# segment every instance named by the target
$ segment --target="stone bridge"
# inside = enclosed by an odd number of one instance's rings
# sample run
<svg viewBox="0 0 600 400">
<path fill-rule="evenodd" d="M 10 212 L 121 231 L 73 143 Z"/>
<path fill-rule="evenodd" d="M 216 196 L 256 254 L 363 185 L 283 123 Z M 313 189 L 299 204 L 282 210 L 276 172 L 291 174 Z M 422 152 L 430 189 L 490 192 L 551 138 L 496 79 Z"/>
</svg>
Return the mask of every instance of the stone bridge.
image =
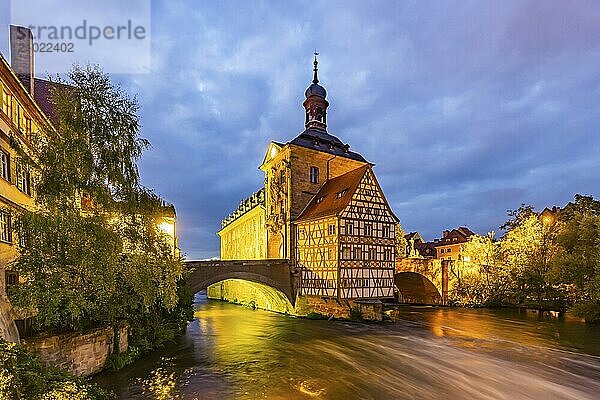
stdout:
<svg viewBox="0 0 600 400">
<path fill-rule="evenodd" d="M 186 261 L 185 263 L 189 273 L 189 280 L 192 290 L 196 293 L 218 282 L 230 279 L 239 279 L 263 284 L 271 287 L 283 293 L 292 305 L 295 304 L 299 275 L 296 269 L 289 260 L 283 259 L 267 259 L 265 260 L 221 260 L 199 261 Z"/>
<path fill-rule="evenodd" d="M 399 292 L 397 300 L 401 303 L 410 303 L 436 305 L 448 305 L 449 272 L 451 261 L 447 260 L 412 258 L 405 258 L 396 260 L 396 272 L 394 276 L 394 283 Z"/>
</svg>

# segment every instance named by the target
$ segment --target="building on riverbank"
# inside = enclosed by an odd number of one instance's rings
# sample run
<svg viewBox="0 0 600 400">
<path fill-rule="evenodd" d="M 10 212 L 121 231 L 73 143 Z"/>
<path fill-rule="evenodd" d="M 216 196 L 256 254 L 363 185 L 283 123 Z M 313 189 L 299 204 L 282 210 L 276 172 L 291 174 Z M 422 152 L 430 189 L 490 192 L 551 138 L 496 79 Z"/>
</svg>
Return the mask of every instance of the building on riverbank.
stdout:
<svg viewBox="0 0 600 400">
<path fill-rule="evenodd" d="M 303 104 L 305 116 L 305 130 L 288 143 L 270 142 L 260 168 L 265 174 L 264 187 L 242 202 L 236 210 L 222 221 L 222 227 L 219 232 L 221 247 L 221 260 L 289 259 L 301 268 L 301 282 L 298 295 L 312 295 L 338 299 L 391 298 L 394 294 L 395 229 L 398 219 L 393 213 L 377 180 L 371 163 L 327 130 L 328 105 L 327 92 L 318 79 L 318 63 L 315 56 L 313 81 L 306 90 Z"/>
<path fill-rule="evenodd" d="M 433 245 L 436 250 L 436 259 L 445 260 L 455 261 L 462 260 L 462 251 L 464 245 L 474 233 L 468 227 L 460 227 L 452 230 L 444 230 L 441 238 L 434 240 Z"/>
<path fill-rule="evenodd" d="M 10 307 L 6 294 L 6 287 L 18 283 L 19 277 L 10 270 L 9 264 L 17 255 L 17 239 L 12 230 L 12 214 L 34 208 L 34 195 L 32 185 L 32 176 L 35 172 L 31 167 L 31 161 L 36 159 L 31 140 L 37 135 L 44 135 L 53 129 L 52 123 L 36 101 L 35 91 L 33 37 L 27 29 L 28 35 L 18 35 L 17 27 L 11 26 L 11 66 L 0 53 L 0 263 L 0 307 L 1 311 L 0 334 L 10 340 L 17 341 L 18 337 L 12 321 L 15 316 Z M 24 315 L 17 318 L 17 324 L 25 330 L 30 320 Z"/>
</svg>

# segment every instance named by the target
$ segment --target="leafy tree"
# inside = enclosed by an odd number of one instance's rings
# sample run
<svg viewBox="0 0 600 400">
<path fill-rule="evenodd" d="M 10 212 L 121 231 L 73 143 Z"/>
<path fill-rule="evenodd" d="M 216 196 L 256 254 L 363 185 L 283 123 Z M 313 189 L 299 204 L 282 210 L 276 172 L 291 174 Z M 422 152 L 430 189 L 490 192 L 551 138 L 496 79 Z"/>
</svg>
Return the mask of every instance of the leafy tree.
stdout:
<svg viewBox="0 0 600 400">
<path fill-rule="evenodd" d="M 406 256 L 408 243 L 405 237 L 405 233 L 400 223 L 395 225 L 395 247 L 396 257 L 401 258 L 405 258 Z"/>
<path fill-rule="evenodd" d="M 454 296 L 458 303 L 474 305 L 498 305 L 506 303 L 509 296 L 510 280 L 500 255 L 500 244 L 494 239 L 494 233 L 490 232 L 487 236 L 472 235 L 461 251 L 462 259 L 454 264 L 451 271 L 457 279 Z"/>
<path fill-rule="evenodd" d="M 561 215 L 563 223 L 563 228 L 558 236 L 558 242 L 563 249 L 554 262 L 551 271 L 556 282 L 567 284 L 571 290 L 575 304 L 573 310 L 575 314 L 580 316 L 591 322 L 600 322 L 600 201 L 594 199 L 590 196 L 575 195 L 575 200 L 567 205 Z"/>
<path fill-rule="evenodd" d="M 522 303 L 528 300 L 534 300 L 540 309 L 544 302 L 560 300 L 560 293 L 552 285 L 548 276 L 552 260 L 560 250 L 555 240 L 561 226 L 557 223 L 545 225 L 529 207 L 522 207 L 520 212 L 509 222 L 511 229 L 506 233 L 501 242 L 502 257 L 515 284 L 514 292 L 516 303 Z"/>
<path fill-rule="evenodd" d="M 138 106 L 136 101 L 125 94 L 97 67 L 75 67 L 69 74 L 68 84 L 52 93 L 59 133 L 37 138 L 36 176 L 34 182 L 38 211 L 22 214 L 15 225 L 20 239 L 20 255 L 12 267 L 25 281 L 11 290 L 11 301 L 15 306 L 31 308 L 37 310 L 36 325 L 38 329 L 81 329 L 89 326 L 109 324 L 122 319 L 135 320 L 150 313 L 167 314 L 178 304 L 178 281 L 182 279 L 183 267 L 181 260 L 173 255 L 165 233 L 158 228 L 166 208 L 161 199 L 138 183 L 137 161 L 149 142 L 139 137 Z"/>
</svg>

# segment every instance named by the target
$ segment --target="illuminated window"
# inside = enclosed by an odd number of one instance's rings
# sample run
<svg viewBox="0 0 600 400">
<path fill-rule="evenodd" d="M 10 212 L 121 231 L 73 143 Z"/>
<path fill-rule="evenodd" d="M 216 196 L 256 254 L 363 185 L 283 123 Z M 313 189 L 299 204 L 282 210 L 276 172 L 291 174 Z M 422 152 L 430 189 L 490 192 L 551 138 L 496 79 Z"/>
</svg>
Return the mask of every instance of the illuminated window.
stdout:
<svg viewBox="0 0 600 400">
<path fill-rule="evenodd" d="M 12 238 L 11 235 L 11 226 L 10 215 L 4 212 L 0 212 L 0 241 L 10 243 Z"/>
<path fill-rule="evenodd" d="M 335 227 L 336 229 L 335 225 L 331 224 L 329 226 L 329 235 L 335 235 Z"/>
<path fill-rule="evenodd" d="M 343 197 L 347 191 L 347 189 L 345 189 L 337 193 L 336 197 L 339 198 Z"/>
<path fill-rule="evenodd" d="M 4 151 L 0 151 L 0 176 L 9 182 L 10 178 L 9 156 L 5 151 L 4 153 Z"/>
<path fill-rule="evenodd" d="M 311 166 L 310 169 L 310 182 L 315 184 L 318 183 L 319 183 L 319 168 L 314 166 Z"/>
</svg>

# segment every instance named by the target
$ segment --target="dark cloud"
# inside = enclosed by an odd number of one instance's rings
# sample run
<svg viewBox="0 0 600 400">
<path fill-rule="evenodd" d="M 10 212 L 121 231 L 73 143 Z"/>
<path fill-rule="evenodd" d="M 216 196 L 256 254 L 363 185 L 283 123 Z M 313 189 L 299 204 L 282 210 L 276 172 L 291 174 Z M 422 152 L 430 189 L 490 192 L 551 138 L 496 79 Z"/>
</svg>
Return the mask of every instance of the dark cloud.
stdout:
<svg viewBox="0 0 600 400">
<path fill-rule="evenodd" d="M 428 2 L 416 1 L 240 2 L 199 2 L 179 0 L 152 3 L 153 74 L 114 77 L 129 91 L 138 94 L 142 107 L 143 132 L 154 144 L 140 164 L 143 181 L 177 206 L 181 246 L 190 258 L 217 257 L 219 220 L 236 207 L 239 201 L 262 185 L 262 174 L 257 170 L 270 140 L 288 141 L 303 129 L 302 95 L 311 78 L 311 52 L 316 48 L 321 52 L 320 78 L 328 90 L 330 103 L 329 130 L 377 165 L 376 171 L 389 200 L 407 230 L 418 230 L 430 240 L 444 229 L 464 224 L 481 233 L 499 228 L 507 211 L 525 202 L 540 208 L 567 203 L 577 191 L 600 196 L 600 142 L 598 138 L 600 85 L 598 69 L 600 62 L 600 3 L 592 1 L 466 1 Z"/>
</svg>

